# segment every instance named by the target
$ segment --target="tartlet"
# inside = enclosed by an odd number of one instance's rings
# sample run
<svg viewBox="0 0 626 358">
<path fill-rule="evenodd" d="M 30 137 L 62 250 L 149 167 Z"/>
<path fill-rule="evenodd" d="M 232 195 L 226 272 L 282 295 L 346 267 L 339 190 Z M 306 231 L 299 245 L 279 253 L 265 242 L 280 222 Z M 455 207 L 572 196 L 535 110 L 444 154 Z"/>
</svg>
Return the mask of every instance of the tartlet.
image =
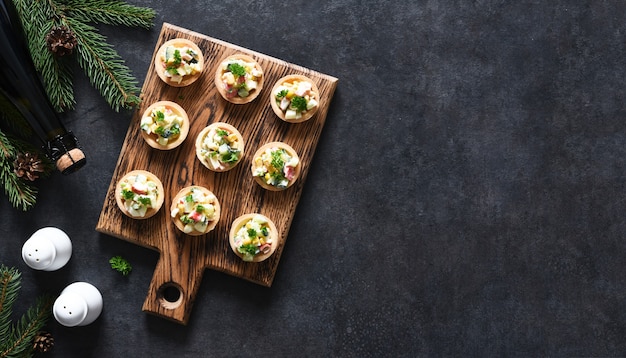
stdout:
<svg viewBox="0 0 626 358">
<path fill-rule="evenodd" d="M 160 180 L 153 173 L 143 170 L 133 170 L 124 175 L 117 183 L 115 193 L 115 198 L 118 206 L 123 213 L 127 216 L 134 219 L 146 219 L 155 215 L 160 209 L 164 201 L 164 189 Z"/>
<path fill-rule="evenodd" d="M 184 233 L 189 235 L 196 236 L 206 234 L 215 228 L 220 218 L 220 205 L 218 200 L 214 194 L 209 190 L 200 186 L 195 185 L 186 187 L 180 190 L 173 199 L 170 209 L 170 214 L 177 228 Z"/>
<path fill-rule="evenodd" d="M 263 86 L 264 80 L 263 68 L 251 57 L 243 54 L 236 54 L 227 57 L 221 60 L 215 73 L 215 84 L 218 91 L 223 98 L 228 101 L 235 104 L 244 104 L 253 101 L 259 94 Z"/>
<path fill-rule="evenodd" d="M 200 77 L 204 66 L 204 60 L 202 52 L 195 43 L 186 39 L 176 38 L 165 42 L 159 49 L 155 58 L 155 69 L 159 77 L 167 84 L 174 87 L 182 87 L 190 85 Z"/>
<path fill-rule="evenodd" d="M 188 134 L 190 125 L 188 116 L 184 109 L 175 102 L 167 101 L 159 101 L 148 107 L 141 118 L 140 126 L 141 134 L 147 144 L 156 149 L 165 150 L 173 149 L 180 145 L 186 138 Z"/>
<path fill-rule="evenodd" d="M 278 232 L 274 223 L 268 218 L 263 215 L 256 213 L 242 215 L 234 220 L 232 224 L 229 236 L 230 245 L 234 253 L 244 261 L 249 262 L 260 262 L 266 259 L 272 255 L 278 245 Z"/>
<path fill-rule="evenodd" d="M 288 75 L 278 80 L 272 89 L 270 100 L 272 109 L 278 117 L 287 122 L 294 123 L 298 123 L 303 122 L 309 119 L 316 113 L 319 106 L 319 91 L 317 86 L 310 78 L 300 75 Z"/>
<path fill-rule="evenodd" d="M 217 122 L 208 126 L 201 131 L 197 137 L 195 144 L 197 157 L 204 166 L 211 170 L 218 172 L 225 172 L 235 167 L 241 160 L 244 154 L 244 141 L 242 136 L 236 128 L 229 124 L 221 122 Z"/>
<path fill-rule="evenodd" d="M 282 142 L 272 142 L 264 145 L 257 150 L 252 159 L 251 170 L 255 181 L 265 189 L 273 191 L 280 191 L 292 186 L 299 176 L 301 171 L 301 164 L 298 156 L 295 150 L 290 146 Z"/>
</svg>

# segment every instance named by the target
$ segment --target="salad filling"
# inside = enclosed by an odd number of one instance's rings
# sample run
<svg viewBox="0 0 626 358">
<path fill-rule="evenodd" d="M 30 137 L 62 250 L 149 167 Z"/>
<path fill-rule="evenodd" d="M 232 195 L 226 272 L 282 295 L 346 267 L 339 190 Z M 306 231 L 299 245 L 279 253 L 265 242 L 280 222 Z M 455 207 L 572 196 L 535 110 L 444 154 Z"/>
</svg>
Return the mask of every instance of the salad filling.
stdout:
<svg viewBox="0 0 626 358">
<path fill-rule="evenodd" d="M 120 182 L 121 195 L 121 199 L 128 214 L 133 217 L 145 217 L 147 210 L 151 208 L 156 204 L 159 197 L 158 184 L 143 174 L 138 174 L 127 177 Z"/>
<path fill-rule="evenodd" d="M 191 187 L 186 195 L 180 197 L 171 210 L 171 217 L 180 221 L 183 225 L 183 232 L 189 234 L 194 232 L 205 233 L 210 223 L 218 219 L 219 215 L 217 199 L 212 193 L 207 193 L 198 187 Z"/>
<path fill-rule="evenodd" d="M 259 70 L 254 62 L 248 62 L 241 59 L 229 59 L 221 63 L 221 69 L 222 73 L 220 78 L 227 97 L 230 98 L 236 97 L 245 98 L 250 96 L 251 92 L 256 90 L 263 75 L 262 71 Z"/>
<path fill-rule="evenodd" d="M 277 105 L 284 114 L 286 120 L 298 120 L 309 111 L 316 109 L 318 105 L 318 94 L 313 91 L 313 86 L 311 82 L 295 79 L 291 81 L 285 81 L 276 88 L 273 94 Z"/>
<path fill-rule="evenodd" d="M 180 84 L 185 76 L 192 76 L 202 71 L 202 66 L 199 60 L 199 53 L 192 48 L 187 46 L 179 47 L 172 45 L 168 45 L 161 53 L 161 61 L 164 68 L 164 74 L 173 82 Z"/>
<path fill-rule="evenodd" d="M 275 187 L 279 189 L 283 189 L 287 188 L 292 180 L 294 180 L 296 172 L 296 168 L 299 164 L 299 160 L 297 156 L 291 154 L 283 148 L 277 147 L 266 148 L 258 157 L 254 158 L 253 176 L 260 178 L 267 184 Z"/>
<path fill-rule="evenodd" d="M 176 141 L 180 136 L 184 120 L 182 116 L 167 106 L 157 106 L 141 119 L 140 129 L 150 136 L 154 136 L 157 143 L 163 146 L 165 146 L 172 142 Z"/>
<path fill-rule="evenodd" d="M 238 252 L 241 254 L 244 261 L 253 261 L 257 255 L 266 254 L 271 252 L 273 243 L 271 228 L 269 224 L 268 219 L 261 215 L 254 215 L 251 219 L 244 223 L 235 234 L 233 238 L 233 241 Z"/>
<path fill-rule="evenodd" d="M 217 170 L 224 170 L 237 164 L 241 157 L 240 142 L 237 134 L 225 128 L 215 127 L 209 130 L 207 134 L 203 139 L 199 148 L 200 152 L 200 156 L 210 163 L 213 168 Z"/>
</svg>

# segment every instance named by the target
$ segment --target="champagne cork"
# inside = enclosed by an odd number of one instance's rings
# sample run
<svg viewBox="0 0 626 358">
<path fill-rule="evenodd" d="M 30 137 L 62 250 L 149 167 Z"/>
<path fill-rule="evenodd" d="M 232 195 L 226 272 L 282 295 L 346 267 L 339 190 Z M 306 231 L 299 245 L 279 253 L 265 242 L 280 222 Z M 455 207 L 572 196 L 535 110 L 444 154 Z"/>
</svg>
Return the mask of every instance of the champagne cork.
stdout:
<svg viewBox="0 0 626 358">
<path fill-rule="evenodd" d="M 56 166 L 59 171 L 63 174 L 68 174 L 72 173 L 76 171 L 86 164 L 86 159 L 84 153 L 78 148 L 74 148 L 69 151 L 60 157 L 56 162 Z"/>
</svg>

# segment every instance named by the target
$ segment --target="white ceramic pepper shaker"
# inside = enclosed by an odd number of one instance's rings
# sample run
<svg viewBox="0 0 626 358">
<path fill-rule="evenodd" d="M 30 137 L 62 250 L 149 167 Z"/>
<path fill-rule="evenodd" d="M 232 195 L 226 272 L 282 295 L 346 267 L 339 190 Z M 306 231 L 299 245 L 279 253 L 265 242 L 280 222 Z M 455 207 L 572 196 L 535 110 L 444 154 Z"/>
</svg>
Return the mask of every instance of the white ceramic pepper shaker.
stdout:
<svg viewBox="0 0 626 358">
<path fill-rule="evenodd" d="M 59 229 L 54 227 L 46 227 L 36 231 L 24 244 L 22 250 L 22 256 L 25 263 L 30 267 L 37 270 L 52 271 L 57 270 L 64 266 L 69 260 L 72 254 L 72 244 L 70 239 L 66 233 Z"/>
<path fill-rule="evenodd" d="M 67 327 L 82 326 L 88 325 L 96 320 L 102 312 L 103 304 L 102 296 L 99 290 L 94 286 L 86 282 L 76 282 L 67 286 L 56 300 L 53 306 L 53 314 L 57 322 Z"/>
</svg>

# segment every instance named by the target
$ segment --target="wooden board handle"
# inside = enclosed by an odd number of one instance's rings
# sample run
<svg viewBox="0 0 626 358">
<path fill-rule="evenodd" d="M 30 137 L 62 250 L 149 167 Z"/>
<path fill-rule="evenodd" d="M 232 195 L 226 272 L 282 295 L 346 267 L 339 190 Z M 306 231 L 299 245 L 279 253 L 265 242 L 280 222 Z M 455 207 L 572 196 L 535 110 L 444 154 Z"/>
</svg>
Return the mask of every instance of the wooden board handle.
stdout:
<svg viewBox="0 0 626 358">
<path fill-rule="evenodd" d="M 192 259 L 191 252 L 195 249 L 194 240 L 187 239 L 182 246 L 173 246 L 180 250 L 170 249 L 178 252 L 161 253 L 152 278 L 146 299 L 142 307 L 142 311 L 185 325 L 187 324 L 204 271 L 204 267 Z"/>
</svg>

